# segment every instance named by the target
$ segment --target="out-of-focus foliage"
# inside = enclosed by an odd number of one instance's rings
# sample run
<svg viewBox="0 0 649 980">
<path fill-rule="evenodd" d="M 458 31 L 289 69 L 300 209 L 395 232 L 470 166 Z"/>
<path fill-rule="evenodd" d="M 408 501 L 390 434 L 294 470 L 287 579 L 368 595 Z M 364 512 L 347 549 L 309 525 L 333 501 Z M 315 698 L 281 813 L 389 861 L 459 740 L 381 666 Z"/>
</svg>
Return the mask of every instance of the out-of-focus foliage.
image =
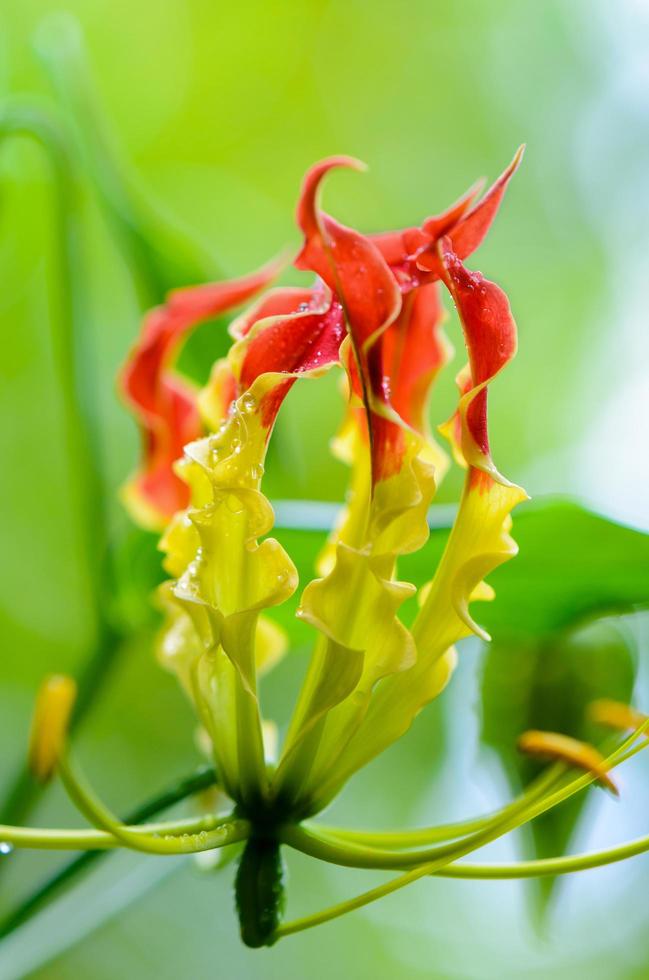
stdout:
<svg viewBox="0 0 649 980">
<path fill-rule="evenodd" d="M 556 731 L 590 743 L 601 742 L 602 730 L 587 718 L 588 706 L 598 698 L 609 698 L 626 703 L 631 702 L 636 668 L 632 638 L 608 620 L 557 632 L 518 638 L 516 642 L 493 643 L 486 656 L 482 691 L 483 705 L 483 738 L 498 754 L 516 792 L 540 772 L 540 766 L 516 750 L 516 738 L 523 730 L 534 729 Z M 586 794 L 580 794 L 565 805 L 549 812 L 530 825 L 530 838 L 532 857 L 546 857 L 563 853 L 568 847 L 587 798 Z M 553 879 L 545 878 L 532 883 L 546 899 L 550 896 Z"/>
</svg>

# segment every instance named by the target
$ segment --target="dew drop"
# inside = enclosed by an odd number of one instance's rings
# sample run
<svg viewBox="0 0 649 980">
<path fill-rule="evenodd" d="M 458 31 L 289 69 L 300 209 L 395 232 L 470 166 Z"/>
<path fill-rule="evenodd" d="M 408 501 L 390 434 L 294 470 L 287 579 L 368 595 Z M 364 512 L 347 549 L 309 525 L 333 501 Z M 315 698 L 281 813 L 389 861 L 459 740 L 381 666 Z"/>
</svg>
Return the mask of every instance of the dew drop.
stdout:
<svg viewBox="0 0 649 980">
<path fill-rule="evenodd" d="M 6 855 L 10 854 L 13 850 L 13 845 L 6 841 L 0 841 L 0 855 Z"/>
<path fill-rule="evenodd" d="M 251 392 L 246 392 L 241 399 L 241 407 L 245 412 L 249 413 L 253 413 L 257 408 L 257 404 L 256 400 L 254 396 Z"/>
</svg>

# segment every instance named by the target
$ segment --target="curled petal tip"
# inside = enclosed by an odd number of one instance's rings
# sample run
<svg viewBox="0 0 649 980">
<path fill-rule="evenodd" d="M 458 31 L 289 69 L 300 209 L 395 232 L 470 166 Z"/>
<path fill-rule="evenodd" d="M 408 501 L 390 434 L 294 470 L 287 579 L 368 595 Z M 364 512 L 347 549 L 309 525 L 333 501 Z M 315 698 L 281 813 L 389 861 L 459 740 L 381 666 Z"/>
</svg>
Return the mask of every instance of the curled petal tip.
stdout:
<svg viewBox="0 0 649 980">
<path fill-rule="evenodd" d="M 325 158 L 317 163 L 312 167 L 310 172 L 314 171 L 325 173 L 331 169 L 338 167 L 344 167 L 360 171 L 364 171 L 368 169 L 367 164 L 359 159 L 345 154 L 338 154 Z"/>
<path fill-rule="evenodd" d="M 316 213 L 317 209 L 317 200 L 322 179 L 332 168 L 343 167 L 359 171 L 367 169 L 363 162 L 353 157 L 341 155 L 326 158 L 313 165 L 307 172 L 304 178 L 296 213 L 298 226 L 307 234 L 312 233 L 317 227 Z"/>
</svg>

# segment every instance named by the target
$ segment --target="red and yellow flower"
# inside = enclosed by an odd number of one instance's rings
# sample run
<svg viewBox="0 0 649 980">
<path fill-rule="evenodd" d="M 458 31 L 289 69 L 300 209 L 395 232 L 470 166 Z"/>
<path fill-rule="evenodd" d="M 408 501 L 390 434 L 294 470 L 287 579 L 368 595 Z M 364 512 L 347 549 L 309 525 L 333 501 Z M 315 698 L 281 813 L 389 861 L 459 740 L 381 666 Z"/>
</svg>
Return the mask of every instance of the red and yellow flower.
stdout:
<svg viewBox="0 0 649 980">
<path fill-rule="evenodd" d="M 305 239 L 295 267 L 315 273 L 312 287 L 271 289 L 231 325 L 233 344 L 227 357 L 214 366 L 209 384 L 199 395 L 173 372 L 180 345 L 194 323 L 243 302 L 269 283 L 271 268 L 239 281 L 180 291 L 149 317 L 124 374 L 124 386 L 145 433 L 145 461 L 127 496 L 143 511 L 168 524 L 162 543 L 173 582 L 163 588 L 169 623 L 161 642 L 161 655 L 180 675 L 211 738 L 219 772 L 235 800 L 286 798 L 300 815 L 320 809 L 352 773 L 407 730 L 416 713 L 442 690 L 454 669 L 456 641 L 471 632 L 484 635 L 468 613 L 470 601 L 491 596 L 483 576 L 516 551 L 508 532 L 510 511 L 526 494 L 499 474 L 490 456 L 487 423 L 487 386 L 516 352 L 516 327 L 503 290 L 462 264 L 485 238 L 522 152 L 479 201 L 476 186 L 445 212 L 413 228 L 370 237 L 343 225 L 319 207 L 321 181 L 335 167 L 362 167 L 346 157 L 326 159 L 306 174 L 296 216 Z M 294 565 L 278 541 L 267 536 L 273 524 L 272 508 L 260 490 L 266 447 L 281 404 L 296 380 L 315 377 L 339 365 L 347 377 L 348 413 L 333 449 L 352 466 L 351 493 L 319 565 L 321 575 L 303 589 L 298 615 L 314 627 L 318 640 L 277 766 L 270 775 L 265 765 L 257 685 L 258 669 L 279 654 L 283 640 L 263 611 L 285 600 L 298 586 Z M 428 535 L 427 512 L 448 460 L 429 432 L 427 406 L 430 389 L 452 350 L 442 330 L 441 288 L 448 291 L 458 311 L 469 361 L 458 377 L 460 400 L 455 416 L 441 428 L 467 475 L 457 518 L 440 564 L 419 596 L 420 612 L 410 630 L 399 620 L 399 606 L 417 590 L 396 576 L 399 556 L 422 547 Z"/>
</svg>

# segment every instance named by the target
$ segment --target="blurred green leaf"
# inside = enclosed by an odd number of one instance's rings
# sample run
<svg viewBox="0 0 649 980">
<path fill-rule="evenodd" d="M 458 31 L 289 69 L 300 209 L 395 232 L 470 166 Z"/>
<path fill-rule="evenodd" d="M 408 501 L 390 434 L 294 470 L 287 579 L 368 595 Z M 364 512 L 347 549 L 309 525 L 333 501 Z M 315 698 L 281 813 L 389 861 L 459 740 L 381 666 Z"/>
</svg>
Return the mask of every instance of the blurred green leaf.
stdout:
<svg viewBox="0 0 649 980">
<path fill-rule="evenodd" d="M 487 652 L 482 685 L 483 717 L 482 736 L 487 745 L 495 749 L 516 793 L 540 772 L 541 764 L 522 755 L 515 749 L 518 736 L 528 728 L 555 731 L 589 742 L 597 742 L 602 733 L 586 718 L 586 708 L 591 701 L 604 697 L 628 703 L 631 699 L 635 675 L 635 650 L 631 635 L 612 620 L 604 620 L 567 632 L 535 638 L 531 636 L 523 643 L 495 643 Z M 548 857 L 562 854 L 568 848 L 588 796 L 582 793 L 534 821 L 530 829 L 529 846 L 533 857 Z M 555 879 L 542 878 L 531 883 L 541 900 L 541 910 L 552 893 Z M 588 793 L 602 792 L 596 787 Z"/>
<path fill-rule="evenodd" d="M 36 51 L 49 74 L 59 100 L 70 121 L 87 174 L 93 184 L 140 291 L 141 301 L 145 307 L 159 303 L 168 291 L 174 287 L 201 282 L 208 278 L 207 269 L 216 274 L 214 263 L 203 254 L 201 249 L 148 192 L 120 150 L 102 109 L 87 60 L 81 26 L 73 15 L 63 12 L 47 15 L 39 25 L 35 35 Z"/>
<path fill-rule="evenodd" d="M 584 719 L 586 704 L 600 696 L 628 702 L 632 694 L 635 671 L 632 640 L 611 621 L 592 622 L 612 613 L 624 613 L 649 604 L 649 536 L 594 514 L 571 502 L 546 502 L 521 514 L 515 522 L 514 535 L 520 546 L 520 557 L 491 576 L 497 595 L 495 602 L 479 610 L 478 618 L 494 636 L 494 642 L 487 650 L 483 680 L 483 740 L 495 749 L 516 791 L 536 774 L 539 766 L 516 753 L 516 739 L 525 729 L 536 728 L 561 732 L 591 742 L 599 735 Z M 544 857 L 563 853 L 569 845 L 586 798 L 584 794 L 533 823 L 531 845 L 534 856 Z M 550 878 L 535 884 L 544 899 L 550 896 L 554 882 Z"/>
<path fill-rule="evenodd" d="M 514 517 L 513 535 L 519 546 L 519 554 L 515 560 L 499 568 L 489 579 L 497 594 L 496 601 L 480 608 L 479 619 L 495 638 L 521 639 L 547 634 L 572 625 L 579 620 L 630 611 L 638 607 L 649 605 L 649 535 L 600 516 L 573 502 L 547 500 L 521 509 Z"/>
</svg>

